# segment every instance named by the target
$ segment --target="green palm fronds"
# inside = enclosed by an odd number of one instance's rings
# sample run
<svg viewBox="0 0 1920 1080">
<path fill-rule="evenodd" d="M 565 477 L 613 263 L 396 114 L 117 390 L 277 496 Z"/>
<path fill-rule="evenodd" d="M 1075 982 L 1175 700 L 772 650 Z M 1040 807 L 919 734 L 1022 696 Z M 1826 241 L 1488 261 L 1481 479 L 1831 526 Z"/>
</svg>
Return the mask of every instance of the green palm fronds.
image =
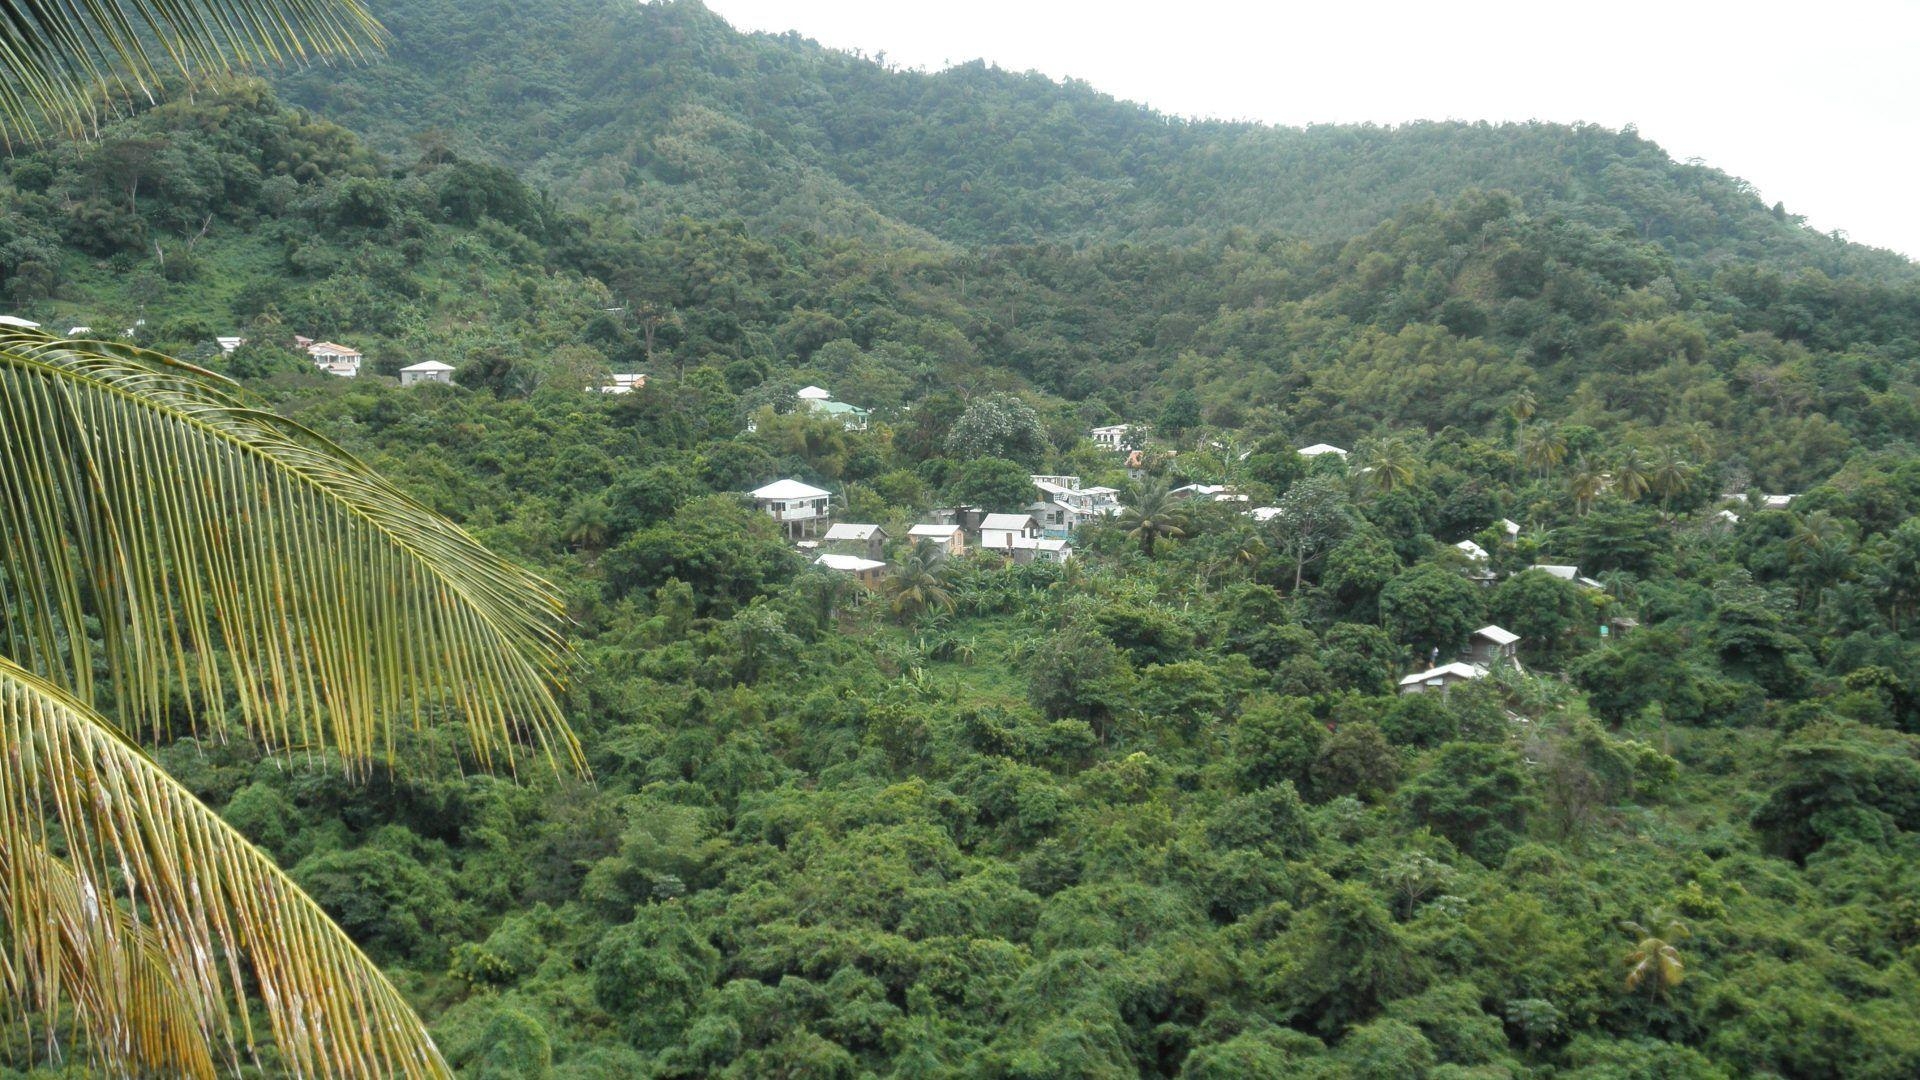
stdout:
<svg viewBox="0 0 1920 1080">
<path fill-rule="evenodd" d="M 323 58 L 362 59 L 381 44 L 385 34 L 360 0 L 66 0 L 0 0 L 0 137 L 10 143 L 51 129 L 79 133 L 96 127 L 105 101 L 153 94 L 165 78 L 201 79 L 263 64 Z"/>
<path fill-rule="evenodd" d="M 343 451 L 294 423 L 247 405 L 210 375 L 148 352 L 58 341 L 33 331 L 0 331 L 0 528 L 12 539 L 0 552 L 0 610 L 12 611 L 0 636 L 7 655 L 89 705 L 96 700 L 96 662 L 107 671 L 111 698 L 126 730 L 163 734 L 171 705 L 169 683 L 186 686 L 190 713 L 219 715 L 229 704 L 271 747 L 333 748 L 356 768 L 391 753 L 391 720 L 401 716 L 420 726 L 435 709 L 450 708 L 464 718 L 476 759 L 512 763 L 529 745 L 576 764 L 579 752 L 552 696 L 566 656 L 561 605 L 550 586 L 487 551 L 462 530 L 400 493 Z"/>
</svg>

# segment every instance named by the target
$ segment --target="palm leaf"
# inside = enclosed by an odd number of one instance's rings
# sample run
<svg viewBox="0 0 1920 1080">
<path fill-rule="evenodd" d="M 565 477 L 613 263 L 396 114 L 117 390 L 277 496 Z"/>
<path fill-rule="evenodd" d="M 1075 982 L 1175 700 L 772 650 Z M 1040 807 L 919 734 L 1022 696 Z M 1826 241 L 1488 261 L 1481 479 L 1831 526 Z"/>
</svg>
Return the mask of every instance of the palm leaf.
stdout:
<svg viewBox="0 0 1920 1080">
<path fill-rule="evenodd" d="M 298 424 L 249 406 L 219 377 L 151 353 L 106 344 L 63 342 L 34 331 L 0 330 L 0 552 L 0 648 L 89 707 L 107 696 L 126 730 L 164 733 L 176 705 L 193 724 L 233 708 L 273 748 L 333 747 L 354 769 L 393 755 L 393 721 L 404 717 L 418 728 L 449 708 L 464 718 L 473 755 L 486 766 L 536 745 L 549 759 L 582 760 L 553 695 L 568 659 L 562 605 L 550 585 L 487 551 L 462 530 L 391 487 L 339 448 Z"/>
<path fill-rule="evenodd" d="M 191 1025 L 173 1032 L 255 1057 L 255 1034 L 245 1012 L 228 1008 L 250 986 L 267 1014 L 281 1069 L 293 1076 L 445 1077 L 451 1075 L 417 1018 L 379 971 L 276 866 L 85 705 L 58 687 L 0 658 L 0 741 L 7 758 L 0 770 L 0 908 L 5 914 L 8 980 L 51 1031 L 59 1029 L 62 1000 L 80 1003 L 89 1049 L 117 1075 L 134 1075 L 170 1055 L 188 1076 L 212 1070 L 182 1048 L 114 1037 L 128 1031 L 150 1035 L 191 1018 Z M 134 996 L 89 1012 L 87 1000 L 120 987 L 135 987 Z M 128 970 L 114 975 L 111 962 L 124 962 Z"/>
<path fill-rule="evenodd" d="M 383 41 L 384 33 L 360 0 L 0 0 L 0 136 L 10 142 L 51 127 L 79 133 L 97 125 L 103 99 L 152 94 L 165 77 L 202 78 L 262 64 L 319 57 L 362 58 Z"/>
<path fill-rule="evenodd" d="M 74 1027 L 100 1071 L 201 1078 L 217 1075 L 212 1055 L 202 1030 L 211 1014 L 208 1002 L 195 999 L 171 971 L 156 935 L 110 899 L 105 903 L 69 866 L 35 844 L 4 845 L 7 860 L 26 863 L 16 875 L 0 867 L 0 880 L 19 887 L 5 894 L 32 898 L 23 906 L 37 913 L 48 933 L 36 943 L 15 942 L 16 948 L 0 954 L 0 992 L 8 1003 L 32 1003 L 42 1017 L 55 1015 L 60 1000 L 70 1001 Z M 51 1044 L 61 1032 L 57 1025 L 45 1024 L 43 1034 Z"/>
</svg>

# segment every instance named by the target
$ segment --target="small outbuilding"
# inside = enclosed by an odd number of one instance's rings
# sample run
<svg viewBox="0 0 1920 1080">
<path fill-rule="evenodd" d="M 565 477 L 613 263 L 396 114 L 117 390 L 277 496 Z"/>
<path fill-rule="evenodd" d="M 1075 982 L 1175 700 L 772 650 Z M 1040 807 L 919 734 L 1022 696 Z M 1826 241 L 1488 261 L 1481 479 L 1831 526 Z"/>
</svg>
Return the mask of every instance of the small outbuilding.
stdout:
<svg viewBox="0 0 1920 1080">
<path fill-rule="evenodd" d="M 428 383 L 451 384 L 454 366 L 436 360 L 429 360 L 400 369 L 399 374 L 402 387 Z"/>
<path fill-rule="evenodd" d="M 927 540 L 934 543 L 949 556 L 959 556 L 964 554 L 966 549 L 966 536 L 964 528 L 958 524 L 916 524 L 911 527 L 908 534 L 909 539 L 914 541 Z"/>
<path fill-rule="evenodd" d="M 1487 676 L 1487 669 L 1469 662 L 1453 662 L 1403 677 L 1399 683 L 1399 692 L 1403 694 L 1429 692 L 1437 690 L 1444 693 L 1454 685 Z"/>
<path fill-rule="evenodd" d="M 861 584 L 869 588 L 877 588 L 884 576 L 887 566 L 885 562 L 845 554 L 825 553 L 815 558 L 815 564 L 834 571 L 848 574 Z"/>
<path fill-rule="evenodd" d="M 1488 669 L 1500 662 L 1518 664 L 1517 651 L 1520 636 L 1497 625 L 1490 624 L 1473 631 L 1465 655 L 1472 663 Z"/>
<path fill-rule="evenodd" d="M 852 554 L 865 554 L 867 558 L 877 560 L 882 558 L 888 535 L 882 527 L 876 524 L 850 523 L 836 523 L 831 526 L 821 539 L 822 548 L 835 553 Z"/>
</svg>

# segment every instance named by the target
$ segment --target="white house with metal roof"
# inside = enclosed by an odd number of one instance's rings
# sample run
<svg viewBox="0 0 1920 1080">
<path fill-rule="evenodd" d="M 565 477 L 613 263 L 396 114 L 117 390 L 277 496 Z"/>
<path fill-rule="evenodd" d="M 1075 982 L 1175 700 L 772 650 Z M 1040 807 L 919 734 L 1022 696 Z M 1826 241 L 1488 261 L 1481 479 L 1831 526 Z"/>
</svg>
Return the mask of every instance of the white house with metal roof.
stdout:
<svg viewBox="0 0 1920 1080">
<path fill-rule="evenodd" d="M 980 545 L 983 549 L 1012 552 L 1015 539 L 1037 540 L 1043 537 L 1044 531 L 1038 521 L 1029 513 L 1012 514 L 997 513 L 986 515 L 980 526 Z"/>
<path fill-rule="evenodd" d="M 782 523 L 790 536 L 809 535 L 817 524 L 829 517 L 830 492 L 793 479 L 781 479 L 749 493 L 757 508 Z"/>
</svg>

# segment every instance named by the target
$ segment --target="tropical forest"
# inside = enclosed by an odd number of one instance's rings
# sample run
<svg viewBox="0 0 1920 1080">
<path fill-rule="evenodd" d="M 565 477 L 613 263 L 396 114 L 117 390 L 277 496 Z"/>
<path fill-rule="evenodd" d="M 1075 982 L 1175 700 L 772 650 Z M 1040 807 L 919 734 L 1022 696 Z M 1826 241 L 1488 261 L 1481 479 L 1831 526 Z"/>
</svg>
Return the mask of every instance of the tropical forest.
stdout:
<svg viewBox="0 0 1920 1080">
<path fill-rule="evenodd" d="M 1085 85 L 975 62 L 927 73 L 787 35 L 742 32 L 695 0 L 262 0 L 5 4 L 0 33 L 0 993 L 0 1077 L 1190 1078 L 1695 1080 L 1920 1076 L 1920 264 L 1809 226 L 1742 180 L 1603 125 L 1446 122 L 1289 128 L 1168 116 Z"/>
</svg>

